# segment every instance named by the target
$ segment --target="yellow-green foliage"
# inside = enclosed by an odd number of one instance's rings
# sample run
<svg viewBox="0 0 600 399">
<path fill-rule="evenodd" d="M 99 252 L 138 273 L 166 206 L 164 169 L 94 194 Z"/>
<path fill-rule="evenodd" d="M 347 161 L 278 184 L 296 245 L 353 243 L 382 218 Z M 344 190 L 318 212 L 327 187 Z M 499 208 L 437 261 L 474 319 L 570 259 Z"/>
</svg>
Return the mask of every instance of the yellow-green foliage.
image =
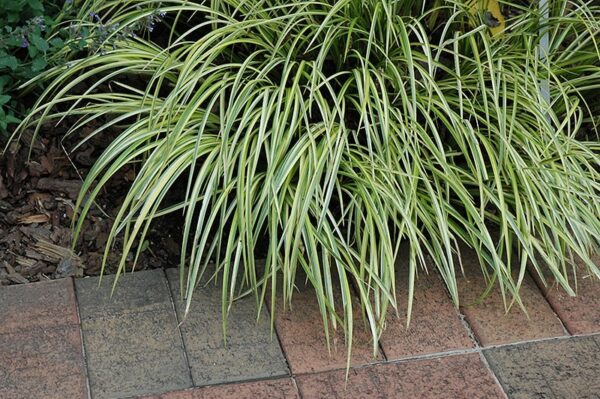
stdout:
<svg viewBox="0 0 600 399">
<path fill-rule="evenodd" d="M 483 22 L 473 24 L 471 9 L 464 2 L 371 0 L 311 1 L 307 0 L 141 1 L 85 1 L 81 17 L 93 12 L 117 26 L 96 53 L 44 74 L 48 89 L 22 127 L 67 117 L 81 117 L 71 131 L 76 131 L 97 120 L 92 136 L 117 127 L 121 132 L 91 168 L 76 206 L 75 236 L 102 186 L 120 167 L 136 161 L 138 172 L 113 226 L 105 252 L 110 252 L 118 234 L 124 233 L 121 272 L 128 253 L 142 242 L 154 218 L 173 212 L 184 213 L 184 239 L 181 249 L 181 283 L 189 301 L 211 258 L 216 261 L 225 315 L 237 295 L 252 294 L 262 306 L 268 291 L 275 312 L 275 293 L 280 290 L 286 303 L 293 294 L 297 271 L 303 270 L 316 293 L 325 326 L 341 324 L 351 347 L 353 302 L 358 302 L 376 343 L 388 311 L 396 306 L 396 294 L 412 296 L 414 280 L 429 255 L 455 303 L 459 302 L 456 282 L 461 270 L 455 256 L 459 244 L 474 247 L 488 280 L 500 287 L 508 305 L 520 302 L 518 293 L 527 265 L 536 273 L 549 272 L 570 294 L 574 292 L 567 279 L 572 257 L 580 257 L 592 275 L 600 276 L 589 255 L 600 248 L 600 153 L 589 108 L 600 87 L 600 8 L 582 0 L 553 0 L 549 24 L 541 26 L 536 6 L 512 5 L 520 11 L 505 21 L 504 33 L 494 36 Z M 396 292 L 395 265 L 401 241 L 408 241 L 410 263 L 409 292 Z M 164 199 L 181 177 L 185 182 L 185 199 L 179 204 L 165 204 Z M 164 31 L 133 38 L 119 32 L 144 25 L 152 31 L 159 15 Z M 551 53 L 545 60 L 538 59 L 539 32 L 549 32 Z M 264 269 L 255 263 L 257 244 L 267 244 Z M 540 81 L 549 80 L 552 102 L 547 104 L 540 92 Z M 334 291 L 342 292 L 342 308 L 334 309 Z M 89 90 L 76 91 L 85 82 Z"/>
</svg>

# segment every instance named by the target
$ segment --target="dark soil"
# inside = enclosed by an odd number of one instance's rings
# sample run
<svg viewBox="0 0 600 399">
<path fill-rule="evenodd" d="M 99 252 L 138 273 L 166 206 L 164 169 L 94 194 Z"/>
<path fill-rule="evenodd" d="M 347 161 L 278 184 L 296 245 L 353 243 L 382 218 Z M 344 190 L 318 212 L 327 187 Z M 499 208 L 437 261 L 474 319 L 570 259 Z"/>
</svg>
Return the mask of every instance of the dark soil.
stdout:
<svg viewBox="0 0 600 399">
<path fill-rule="evenodd" d="M 98 156 L 110 141 L 109 135 L 91 138 L 89 142 L 75 152 L 68 152 L 82 137 L 64 137 L 67 129 L 63 126 L 45 126 L 31 147 L 32 132 L 27 132 L 20 141 L 11 143 L 4 154 L 0 154 L 0 285 L 17 284 L 68 276 L 96 275 L 100 273 L 105 246 L 112 223 L 111 215 L 115 215 L 135 175 L 133 167 L 122 170 L 108 183 L 84 223 L 79 241 L 72 250 L 71 222 L 74 214 L 74 206 L 82 184 L 82 178 Z M 181 234 L 176 218 L 166 218 L 156 221 L 134 270 L 175 266 L 179 259 L 179 245 Z M 117 244 L 108 257 L 105 273 L 114 273 L 121 255 L 119 239 Z M 129 260 L 128 271 L 133 266 Z M 6 143 L 0 143 L 3 149 Z"/>
</svg>

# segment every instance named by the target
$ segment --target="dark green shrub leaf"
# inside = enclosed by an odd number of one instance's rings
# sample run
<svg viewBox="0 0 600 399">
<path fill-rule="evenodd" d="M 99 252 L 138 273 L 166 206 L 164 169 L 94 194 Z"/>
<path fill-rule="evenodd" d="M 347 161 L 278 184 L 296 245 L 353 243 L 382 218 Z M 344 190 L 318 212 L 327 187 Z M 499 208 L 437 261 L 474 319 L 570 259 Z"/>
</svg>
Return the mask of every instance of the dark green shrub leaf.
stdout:
<svg viewBox="0 0 600 399">
<path fill-rule="evenodd" d="M 41 1 L 39 0 L 27 0 L 27 3 L 30 8 L 38 13 L 43 13 L 44 9 L 44 7 Z"/>
<path fill-rule="evenodd" d="M 37 57 L 37 55 L 41 52 L 36 48 L 38 47 L 33 46 L 29 46 L 27 50 L 28 50 L 28 53 L 29 57 L 33 59 L 33 58 Z"/>
<path fill-rule="evenodd" d="M 63 40 L 59 38 L 54 38 L 49 41 L 49 42 L 52 47 L 62 48 L 64 45 L 65 44 Z"/>
<path fill-rule="evenodd" d="M 5 115 L 5 120 L 7 123 L 8 124 L 17 124 L 21 122 L 21 119 L 18 118 L 11 114 L 7 114 L 9 115 Z"/>
<path fill-rule="evenodd" d="M 18 65 L 18 61 L 16 57 L 11 55 L 3 55 L 5 56 L 0 56 L 0 68 L 5 67 L 6 67 L 12 70 L 16 70 Z"/>
<path fill-rule="evenodd" d="M 21 123 L 21 119 L 18 118 L 13 115 L 6 115 L 6 117 L 4 118 L 6 121 L 6 123 L 15 123 L 13 124 Z"/>
<path fill-rule="evenodd" d="M 38 72 L 44 69 L 47 65 L 47 64 L 46 60 L 42 57 L 35 57 L 37 58 L 33 59 L 32 65 L 31 67 L 33 72 Z"/>
<path fill-rule="evenodd" d="M 49 46 L 47 42 L 41 37 L 37 35 L 31 35 L 30 38 L 31 43 L 39 50 L 43 52 L 46 52 L 49 48 Z"/>
</svg>

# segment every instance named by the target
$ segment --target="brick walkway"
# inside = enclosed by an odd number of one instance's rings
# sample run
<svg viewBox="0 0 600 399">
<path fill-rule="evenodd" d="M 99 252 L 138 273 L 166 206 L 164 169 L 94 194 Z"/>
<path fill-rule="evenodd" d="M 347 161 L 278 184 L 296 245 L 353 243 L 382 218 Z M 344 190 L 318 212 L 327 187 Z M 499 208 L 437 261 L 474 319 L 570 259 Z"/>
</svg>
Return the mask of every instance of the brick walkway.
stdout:
<svg viewBox="0 0 600 399">
<path fill-rule="evenodd" d="M 572 299 L 555 287 L 540 291 L 540 282 L 526 276 L 522 293 L 529 317 L 515 307 L 505 316 L 500 293 L 494 292 L 485 302 L 472 306 L 483 282 L 474 271 L 474 263 L 463 262 L 468 275 L 458 285 L 465 305 L 456 312 L 436 275 L 422 276 L 417 282 L 411 328 L 406 332 L 404 320 L 391 316 L 375 357 L 368 333 L 360 327 L 354 337 L 352 364 L 346 384 L 346 354 L 341 333 L 332 334 L 331 354 L 326 349 L 318 307 L 310 290 L 302 290 L 294 296 L 293 312 L 279 311 L 275 322 L 275 335 L 271 335 L 267 310 L 256 324 L 254 298 L 244 299 L 234 306 L 228 325 L 227 347 L 223 347 L 219 290 L 211 287 L 197 291 L 189 317 L 181 324 L 183 308 L 179 298 L 176 269 L 138 272 L 121 278 L 111 299 L 112 276 L 105 277 L 99 288 L 97 278 L 60 280 L 0 288 L 0 398 L 176 398 L 532 398 L 600 398 L 600 283 L 583 275 L 577 276 L 580 296 Z M 397 284 L 403 293 L 404 277 L 401 272 Z"/>
</svg>

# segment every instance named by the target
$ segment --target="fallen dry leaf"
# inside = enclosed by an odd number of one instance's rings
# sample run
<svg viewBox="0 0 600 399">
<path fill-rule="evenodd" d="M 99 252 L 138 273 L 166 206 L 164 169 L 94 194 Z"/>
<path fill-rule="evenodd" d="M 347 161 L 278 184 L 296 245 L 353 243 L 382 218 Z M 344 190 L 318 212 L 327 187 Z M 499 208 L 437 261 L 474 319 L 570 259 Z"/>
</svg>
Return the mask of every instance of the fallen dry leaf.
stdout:
<svg viewBox="0 0 600 399">
<path fill-rule="evenodd" d="M 38 200 L 39 202 L 51 200 L 54 198 L 51 194 L 47 193 L 39 192 L 34 192 L 28 195 L 28 202 L 32 205 L 38 204 Z"/>
<path fill-rule="evenodd" d="M 36 223 L 40 224 L 48 222 L 51 218 L 46 214 L 38 214 L 34 215 L 30 215 L 24 216 L 18 218 L 18 222 L 21 224 L 29 224 Z"/>
<path fill-rule="evenodd" d="M 46 172 L 46 173 L 51 174 L 54 170 L 54 165 L 53 158 L 50 156 L 42 156 L 40 159 L 41 166 L 43 167 Z"/>
</svg>

